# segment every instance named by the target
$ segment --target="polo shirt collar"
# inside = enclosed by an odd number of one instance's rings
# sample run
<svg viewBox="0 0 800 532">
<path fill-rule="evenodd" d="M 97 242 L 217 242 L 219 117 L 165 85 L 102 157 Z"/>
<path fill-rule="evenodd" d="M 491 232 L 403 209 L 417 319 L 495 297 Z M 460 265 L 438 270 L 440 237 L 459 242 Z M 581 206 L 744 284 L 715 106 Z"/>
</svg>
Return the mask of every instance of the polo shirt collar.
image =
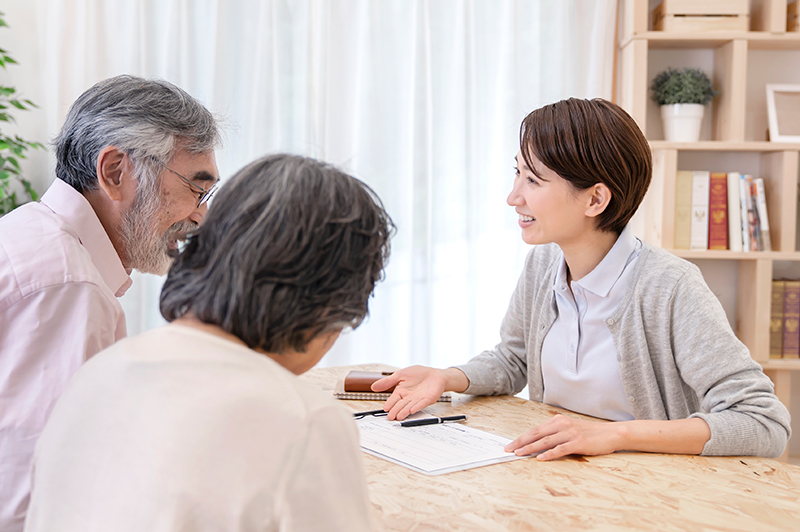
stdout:
<svg viewBox="0 0 800 532">
<path fill-rule="evenodd" d="M 125 269 L 109 237 L 88 200 L 80 193 L 71 186 L 60 179 L 56 178 L 53 183 L 41 198 L 41 202 L 47 206 L 67 223 L 75 232 L 81 244 L 85 247 L 107 286 L 115 293 L 116 297 L 121 297 L 131 285 L 130 270 Z"/>
<path fill-rule="evenodd" d="M 611 249 L 596 267 L 579 281 L 572 282 L 601 297 L 606 297 L 623 272 L 640 243 L 627 225 Z M 567 287 L 567 267 L 562 250 L 560 267 L 555 276 L 554 289 L 558 290 Z"/>
<path fill-rule="evenodd" d="M 627 225 L 611 249 L 596 267 L 588 274 L 576 283 L 585 289 L 601 297 L 606 297 L 625 269 L 637 247 L 638 240 Z"/>
</svg>

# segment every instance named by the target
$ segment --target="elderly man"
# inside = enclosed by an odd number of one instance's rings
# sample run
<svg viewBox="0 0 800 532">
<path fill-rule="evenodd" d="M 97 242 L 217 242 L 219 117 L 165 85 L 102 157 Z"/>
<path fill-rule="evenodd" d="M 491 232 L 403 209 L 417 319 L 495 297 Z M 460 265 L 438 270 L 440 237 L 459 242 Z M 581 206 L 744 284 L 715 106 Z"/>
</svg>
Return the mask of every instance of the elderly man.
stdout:
<svg viewBox="0 0 800 532">
<path fill-rule="evenodd" d="M 181 89 L 164 81 L 121 76 L 99 82 L 83 94 L 73 105 L 55 142 L 57 178 L 39 202 L 25 205 L 0 219 L 0 458 L 0 530 L 11 532 L 21 530 L 30 492 L 29 472 L 34 446 L 53 405 L 74 372 L 85 360 L 126 335 L 124 313 L 116 298 L 122 296 L 131 284 L 130 270 L 165 275 L 182 239 L 202 221 L 219 176 L 213 152 L 220 139 L 217 124 L 209 110 Z"/>
</svg>

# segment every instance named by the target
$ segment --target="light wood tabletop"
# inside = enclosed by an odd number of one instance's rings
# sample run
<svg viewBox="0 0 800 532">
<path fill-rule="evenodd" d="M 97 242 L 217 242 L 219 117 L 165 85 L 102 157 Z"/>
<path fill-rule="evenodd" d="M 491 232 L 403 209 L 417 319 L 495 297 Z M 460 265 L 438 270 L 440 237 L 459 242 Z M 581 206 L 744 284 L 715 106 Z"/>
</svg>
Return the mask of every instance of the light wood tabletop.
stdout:
<svg viewBox="0 0 800 532">
<path fill-rule="evenodd" d="M 552 462 L 540 462 L 535 459 L 520 460 L 437 476 L 428 476 L 364 453 L 364 460 L 376 527 L 380 531 L 432 531 L 629 530 L 800 531 L 800 467 L 772 460 L 752 457 L 707 457 L 621 452 L 599 457 L 572 456 Z M 482 397 L 454 394 L 453 403 L 438 403 L 425 410 L 436 415 L 468 414 L 467 425 L 512 439 L 558 413 L 590 419 L 564 410 L 513 396 Z M 351 370 L 380 371 L 395 369 L 378 363 L 355 366 L 312 369 L 301 378 L 323 389 L 333 391 L 336 380 Z M 382 404 L 371 401 L 342 401 L 356 411 L 377 409 Z"/>
</svg>

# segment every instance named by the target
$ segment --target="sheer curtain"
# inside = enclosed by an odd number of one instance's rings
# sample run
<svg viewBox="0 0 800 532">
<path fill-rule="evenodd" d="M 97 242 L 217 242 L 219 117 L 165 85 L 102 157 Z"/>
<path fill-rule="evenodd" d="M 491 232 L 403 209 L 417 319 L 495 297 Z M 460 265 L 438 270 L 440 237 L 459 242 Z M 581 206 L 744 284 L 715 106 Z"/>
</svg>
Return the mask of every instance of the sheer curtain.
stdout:
<svg viewBox="0 0 800 532">
<path fill-rule="evenodd" d="M 374 187 L 398 227 L 384 281 L 376 289 L 369 318 L 359 330 L 344 334 L 323 363 L 330 365 L 379 361 L 400 366 L 418 362 L 440 366 L 457 363 L 497 343 L 497 332 L 527 249 L 520 239 L 514 211 L 504 201 L 512 183 L 520 120 L 535 107 L 566 97 L 611 97 L 617 0 L 128 0 L 35 0 L 36 40 L 39 51 L 39 102 L 49 138 L 57 131 L 71 102 L 94 81 L 121 73 L 165 78 L 186 89 L 226 120 L 227 141 L 217 157 L 222 175 L 226 177 L 257 156 L 282 151 L 309 155 L 337 164 Z M 158 294 L 162 279 L 135 274 L 135 285 L 123 299 L 130 335 L 159 325 Z M 51 169 L 39 178 L 42 190 L 53 178 Z"/>
</svg>

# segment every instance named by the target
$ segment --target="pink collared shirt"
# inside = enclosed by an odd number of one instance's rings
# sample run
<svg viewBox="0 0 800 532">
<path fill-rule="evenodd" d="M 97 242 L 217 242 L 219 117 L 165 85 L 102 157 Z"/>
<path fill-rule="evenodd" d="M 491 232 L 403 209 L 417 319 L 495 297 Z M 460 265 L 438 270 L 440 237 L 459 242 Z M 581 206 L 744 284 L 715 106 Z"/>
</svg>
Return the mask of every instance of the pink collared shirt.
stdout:
<svg viewBox="0 0 800 532">
<path fill-rule="evenodd" d="M 126 335 L 125 317 L 117 298 L 123 295 L 132 282 L 95 212 L 83 195 L 59 179 L 55 180 L 39 203 L 28 203 L 0 219 L 0 531 L 21 532 L 30 492 L 30 467 L 35 445 L 53 406 L 73 374 L 85 360 Z"/>
</svg>

